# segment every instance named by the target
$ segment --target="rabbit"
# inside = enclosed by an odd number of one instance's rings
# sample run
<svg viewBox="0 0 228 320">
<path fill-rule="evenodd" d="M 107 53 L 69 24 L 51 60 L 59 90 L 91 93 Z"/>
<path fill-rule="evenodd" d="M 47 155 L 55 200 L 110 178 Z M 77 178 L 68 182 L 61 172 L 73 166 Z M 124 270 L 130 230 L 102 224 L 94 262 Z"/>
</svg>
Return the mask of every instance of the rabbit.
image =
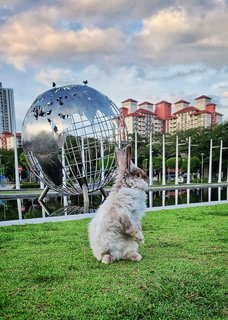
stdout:
<svg viewBox="0 0 228 320">
<path fill-rule="evenodd" d="M 105 200 L 98 209 L 94 217 L 89 224 L 89 238 L 90 244 L 93 254 L 97 260 L 103 263 L 108 264 L 121 259 L 135 261 L 140 261 L 142 257 L 138 252 L 138 243 L 144 244 L 144 237 L 142 231 L 140 222 L 146 207 L 146 191 L 148 188 L 149 179 L 143 170 L 134 165 L 131 160 L 131 146 L 129 145 L 124 149 L 120 149 L 116 150 L 117 167 L 115 181 L 113 189 Z"/>
</svg>

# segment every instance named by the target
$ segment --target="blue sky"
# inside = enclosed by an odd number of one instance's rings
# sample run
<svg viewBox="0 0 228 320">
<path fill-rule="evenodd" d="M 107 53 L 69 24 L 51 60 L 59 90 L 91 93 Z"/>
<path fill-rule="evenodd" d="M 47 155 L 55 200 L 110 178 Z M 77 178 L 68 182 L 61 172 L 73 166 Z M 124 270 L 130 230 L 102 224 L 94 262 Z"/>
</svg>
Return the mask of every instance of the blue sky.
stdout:
<svg viewBox="0 0 228 320">
<path fill-rule="evenodd" d="M 17 123 L 17 130 L 20 131 L 22 122 L 28 109 L 37 96 L 51 87 L 53 81 L 59 86 L 69 84 L 81 84 L 86 78 L 90 86 L 104 93 L 119 107 L 124 99 L 132 98 L 141 102 L 147 100 L 153 103 L 166 100 L 172 103 L 184 98 L 194 106 L 194 99 L 201 95 L 210 96 L 217 105 L 217 111 L 224 114 L 224 121 L 228 116 L 228 1 L 218 0 L 189 1 L 185 0 L 168 0 L 164 1 L 152 0 L 106 0 L 52 0 L 46 1 L 14 0 L 0 1 L 0 32 L 1 36 L 0 55 L 0 80 L 4 87 L 14 88 Z"/>
</svg>

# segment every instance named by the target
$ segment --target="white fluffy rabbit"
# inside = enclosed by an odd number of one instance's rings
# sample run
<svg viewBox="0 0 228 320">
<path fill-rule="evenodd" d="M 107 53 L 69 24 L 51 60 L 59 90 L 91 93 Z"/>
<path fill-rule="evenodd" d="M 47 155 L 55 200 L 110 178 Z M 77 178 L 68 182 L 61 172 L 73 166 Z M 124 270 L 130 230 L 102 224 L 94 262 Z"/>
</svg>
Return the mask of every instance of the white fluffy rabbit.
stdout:
<svg viewBox="0 0 228 320">
<path fill-rule="evenodd" d="M 146 208 L 146 191 L 148 188 L 148 178 L 144 171 L 134 165 L 131 160 L 131 147 L 128 146 L 124 149 L 118 149 L 116 152 L 117 168 L 116 177 L 113 189 L 105 201 L 99 208 L 89 225 L 89 239 L 93 254 L 98 260 L 106 264 L 111 263 L 116 260 L 124 259 L 127 260 L 138 261 L 143 257 L 137 252 L 138 248 L 138 243 L 144 243 L 144 238 L 142 233 L 140 220 Z"/>
</svg>

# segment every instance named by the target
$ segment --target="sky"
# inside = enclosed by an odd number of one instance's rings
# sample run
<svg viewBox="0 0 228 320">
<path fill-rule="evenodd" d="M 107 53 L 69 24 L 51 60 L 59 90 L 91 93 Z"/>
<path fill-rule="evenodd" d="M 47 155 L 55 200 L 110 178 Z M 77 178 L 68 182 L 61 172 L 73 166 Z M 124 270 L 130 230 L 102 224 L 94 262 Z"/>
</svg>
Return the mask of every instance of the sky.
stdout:
<svg viewBox="0 0 228 320">
<path fill-rule="evenodd" d="M 204 95 L 211 97 L 213 102 L 217 104 L 217 111 L 224 114 L 223 120 L 228 120 L 228 1 L 224 0 L 106 0 L 6 0 L 0 0 L 0 81 L 5 88 L 13 88 L 15 101 L 17 124 L 17 131 L 21 131 L 22 122 L 28 110 L 37 96 L 51 88 L 53 80 L 58 86 L 73 84 L 83 84 L 83 80 L 88 80 L 88 85 L 105 94 L 120 108 L 122 101 L 131 98 L 140 102 L 147 101 L 154 103 L 164 100 L 174 103 L 182 99 L 189 101 L 191 105 L 195 105 L 195 98 Z"/>
</svg>

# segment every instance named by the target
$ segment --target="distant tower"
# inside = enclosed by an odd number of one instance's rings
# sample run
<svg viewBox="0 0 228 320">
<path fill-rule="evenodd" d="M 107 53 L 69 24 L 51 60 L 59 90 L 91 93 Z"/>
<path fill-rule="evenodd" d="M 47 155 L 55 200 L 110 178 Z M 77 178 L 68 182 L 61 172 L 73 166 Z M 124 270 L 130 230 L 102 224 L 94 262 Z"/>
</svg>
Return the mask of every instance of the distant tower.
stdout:
<svg viewBox="0 0 228 320">
<path fill-rule="evenodd" d="M 0 81 L 0 134 L 3 132 L 8 132 L 13 133 L 14 129 L 15 117 L 15 115 L 14 94 L 13 89 L 6 88 L 2 88 L 2 84 Z"/>
<path fill-rule="evenodd" d="M 124 112 L 128 113 L 132 113 L 136 111 L 137 109 L 137 102 L 139 102 L 133 99 L 130 98 L 121 102 L 121 108 L 124 109 L 129 110 Z"/>
<path fill-rule="evenodd" d="M 176 109 L 175 111 L 177 112 L 187 107 L 189 107 L 190 103 L 184 100 L 180 100 L 176 102 L 175 105 L 175 109 Z"/>
<path fill-rule="evenodd" d="M 162 120 L 166 120 L 171 117 L 171 103 L 168 102 L 163 100 L 163 101 L 160 102 L 155 105 L 155 111 L 154 111 L 156 115 L 160 117 Z"/>
<path fill-rule="evenodd" d="M 203 95 L 195 99 L 196 103 L 196 107 L 200 110 L 205 110 L 207 105 L 210 104 L 211 104 L 211 98 L 207 96 Z"/>
</svg>

